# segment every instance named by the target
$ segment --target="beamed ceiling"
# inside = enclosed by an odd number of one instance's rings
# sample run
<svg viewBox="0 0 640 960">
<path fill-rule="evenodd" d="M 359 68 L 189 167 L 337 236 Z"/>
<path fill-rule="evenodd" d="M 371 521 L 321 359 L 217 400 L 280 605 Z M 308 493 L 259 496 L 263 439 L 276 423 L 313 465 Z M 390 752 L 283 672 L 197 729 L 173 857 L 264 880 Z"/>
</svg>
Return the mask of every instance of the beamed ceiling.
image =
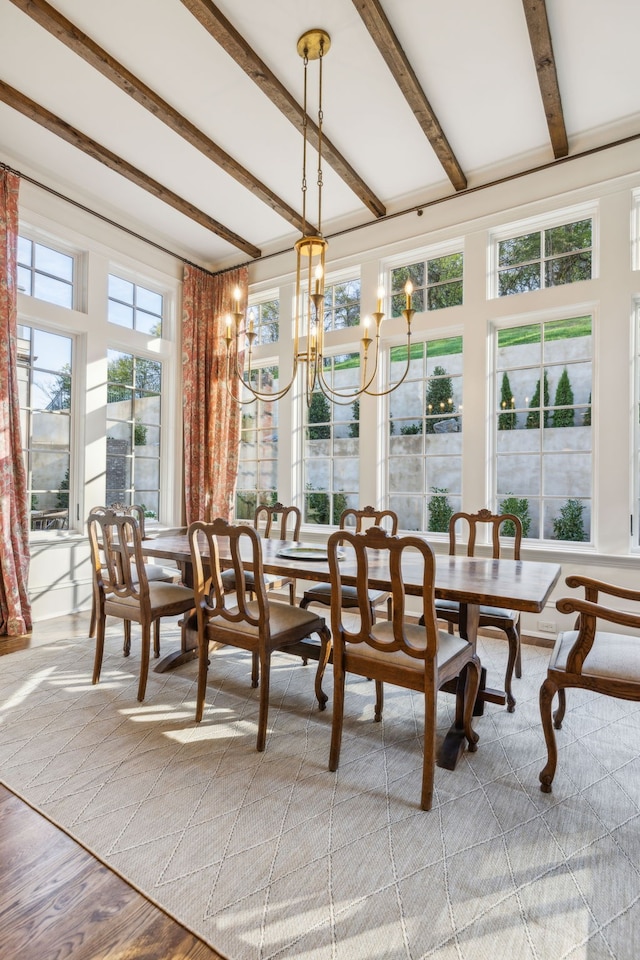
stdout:
<svg viewBox="0 0 640 960">
<path fill-rule="evenodd" d="M 235 0 L 216 4 L 201 0 L 0 0 L 0 159 L 33 180 L 201 265 L 217 270 L 289 247 L 301 229 L 302 111 L 303 64 L 295 49 L 300 35 L 312 26 L 325 29 L 332 45 L 324 63 L 324 161 L 323 230 L 328 235 L 629 138 L 640 137 L 640 86 L 637 80 L 637 47 L 640 34 L 640 4 L 635 0 L 377 0 Z M 317 144 L 314 64 L 310 65 L 310 142 Z M 315 199 L 310 187 L 307 216 L 313 222 Z M 312 151 L 308 178 L 314 183 L 316 158 Z"/>
</svg>

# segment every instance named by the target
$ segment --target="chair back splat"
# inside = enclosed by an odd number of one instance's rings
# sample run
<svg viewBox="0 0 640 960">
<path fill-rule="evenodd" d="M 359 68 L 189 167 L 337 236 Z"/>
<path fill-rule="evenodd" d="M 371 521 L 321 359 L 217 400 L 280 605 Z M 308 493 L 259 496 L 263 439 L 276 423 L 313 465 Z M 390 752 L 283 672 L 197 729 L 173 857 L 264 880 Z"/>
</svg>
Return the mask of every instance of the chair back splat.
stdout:
<svg viewBox="0 0 640 960">
<path fill-rule="evenodd" d="M 204 711 L 211 644 L 230 645 L 251 652 L 251 685 L 260 688 L 260 701 L 257 740 L 257 750 L 265 749 L 267 729 L 271 654 L 275 650 L 284 650 L 306 659 L 315 646 L 309 639 L 315 633 L 321 639 L 315 690 L 320 709 L 324 709 L 327 698 L 322 689 L 322 677 L 331 652 L 331 636 L 323 618 L 293 605 L 268 599 L 263 566 L 261 537 L 255 529 L 244 524 L 231 524 L 221 518 L 209 523 L 198 521 L 190 525 L 188 533 L 193 566 L 196 613 L 189 628 L 197 630 L 199 658 L 196 721 L 201 721 Z M 224 573 L 232 572 L 236 587 L 233 596 L 229 592 Z M 249 575 L 252 579 L 252 587 L 247 586 Z"/>
<path fill-rule="evenodd" d="M 278 502 L 272 505 L 259 505 L 254 512 L 253 527 L 262 537 L 267 538 L 275 535 L 279 539 L 296 541 L 299 537 L 301 522 L 301 512 L 296 506 L 285 506 Z M 296 582 L 294 578 L 272 575 L 263 575 L 262 580 L 267 590 L 278 590 L 288 587 L 290 605 L 295 604 Z M 233 568 L 227 568 L 222 575 L 223 585 L 227 592 L 236 592 L 237 584 Z M 254 589 L 255 571 L 246 571 L 244 578 L 244 589 L 252 598 L 257 594 Z M 280 518 L 280 524 L 278 529 L 278 518 Z"/>
<path fill-rule="evenodd" d="M 383 683 L 387 682 L 420 692 L 424 695 L 424 752 L 421 803 L 422 809 L 429 810 L 432 804 L 436 747 L 437 690 L 444 684 L 458 677 L 456 701 L 456 727 L 464 733 L 470 751 L 475 751 L 478 738 L 472 727 L 472 713 L 480 682 L 480 663 L 473 644 L 463 638 L 438 631 L 434 603 L 435 558 L 431 547 L 422 538 L 391 536 L 376 526 L 364 532 L 337 531 L 327 540 L 332 592 L 339 599 L 343 588 L 339 555 L 340 549 L 352 552 L 356 562 L 356 595 L 359 619 L 354 626 L 344 626 L 341 603 L 337 602 L 330 607 L 334 650 L 334 704 L 329 769 L 337 770 L 341 747 L 344 708 L 345 676 L 351 673 L 374 680 L 376 692 L 375 720 L 381 720 L 383 705 Z M 413 566 L 420 563 L 422 572 L 422 626 L 406 620 L 406 598 L 402 564 L 405 560 Z M 384 571 L 391 581 L 392 619 L 375 624 L 369 598 L 368 579 L 375 579 L 377 570 Z"/>
<path fill-rule="evenodd" d="M 522 522 L 515 514 L 493 514 L 486 508 L 475 513 L 459 512 L 452 515 L 449 522 L 449 555 L 454 556 L 462 549 L 468 557 L 473 557 L 479 542 L 478 533 L 481 528 L 489 531 L 493 559 L 498 559 L 507 541 L 514 560 L 519 560 L 522 535 Z M 521 677 L 520 622 L 520 612 L 511 609 L 480 606 L 479 626 L 495 628 L 504 632 L 509 645 L 504 685 L 507 698 L 507 711 L 514 712 L 516 702 L 512 689 L 512 680 L 514 669 L 517 677 Z M 436 611 L 438 619 L 446 621 L 450 633 L 460 622 L 460 607 L 456 601 L 436 600 Z"/>
</svg>

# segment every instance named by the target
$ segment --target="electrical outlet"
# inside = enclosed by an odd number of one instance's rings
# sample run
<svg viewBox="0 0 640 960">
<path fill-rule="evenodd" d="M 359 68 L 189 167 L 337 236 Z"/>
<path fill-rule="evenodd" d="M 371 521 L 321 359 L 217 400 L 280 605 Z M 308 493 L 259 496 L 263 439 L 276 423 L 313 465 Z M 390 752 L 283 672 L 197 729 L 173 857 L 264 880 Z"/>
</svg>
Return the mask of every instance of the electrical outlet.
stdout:
<svg viewBox="0 0 640 960">
<path fill-rule="evenodd" d="M 542 620 L 538 620 L 537 624 L 538 628 L 541 632 L 550 633 L 556 633 L 557 631 L 556 623 L 553 621 Z"/>
</svg>

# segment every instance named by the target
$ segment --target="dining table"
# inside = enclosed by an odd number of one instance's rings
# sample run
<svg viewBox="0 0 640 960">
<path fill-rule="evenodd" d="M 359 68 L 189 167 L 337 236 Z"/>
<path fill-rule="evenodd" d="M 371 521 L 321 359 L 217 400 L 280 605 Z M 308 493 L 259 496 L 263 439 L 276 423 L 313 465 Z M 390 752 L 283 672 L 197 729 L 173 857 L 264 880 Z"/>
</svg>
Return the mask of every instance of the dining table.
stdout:
<svg viewBox="0 0 640 960">
<path fill-rule="evenodd" d="M 562 572 L 559 564 L 532 560 L 518 560 L 477 556 L 473 557 L 436 554 L 435 597 L 460 603 L 460 633 L 472 643 L 476 644 L 480 606 L 502 607 L 530 613 L 541 613 Z M 317 582 L 330 582 L 326 548 L 323 544 L 272 539 L 262 539 L 263 573 Z M 175 562 L 186 584 L 191 585 L 193 580 L 190 547 L 186 533 L 147 539 L 144 544 L 145 555 Z M 369 551 L 369 589 L 390 591 L 391 583 L 385 552 Z M 406 595 L 422 596 L 422 566 L 417 554 L 403 557 L 402 571 Z M 453 725 L 440 749 L 438 760 L 440 766 L 453 769 L 464 746 L 464 736 Z M 154 670 L 163 672 L 197 656 L 197 646 L 190 645 L 189 632 L 183 629 L 181 649 L 164 656 Z M 485 702 L 503 704 L 507 701 L 504 691 L 486 686 L 486 672 L 483 667 L 480 691 L 474 714 L 482 714 Z M 346 550 L 340 564 L 342 582 L 346 585 L 356 585 L 356 558 Z M 230 557 L 221 546 L 220 559 L 223 567 Z M 247 553 L 245 568 L 252 571 L 252 563 Z M 456 692 L 453 684 L 448 692 Z"/>
</svg>

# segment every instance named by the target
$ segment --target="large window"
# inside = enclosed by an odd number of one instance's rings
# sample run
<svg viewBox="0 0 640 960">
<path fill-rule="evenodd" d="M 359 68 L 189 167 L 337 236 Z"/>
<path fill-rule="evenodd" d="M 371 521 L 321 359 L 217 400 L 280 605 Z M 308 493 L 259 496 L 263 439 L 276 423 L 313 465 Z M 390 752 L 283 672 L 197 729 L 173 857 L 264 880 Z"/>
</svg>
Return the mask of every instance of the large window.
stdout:
<svg viewBox="0 0 640 960">
<path fill-rule="evenodd" d="M 277 481 L 278 441 L 278 400 L 257 400 L 253 403 L 243 405 L 241 410 L 242 422 L 235 514 L 236 519 L 252 519 L 256 508 L 260 504 L 272 505 L 278 501 Z M 252 371 L 252 387 L 266 393 L 278 390 L 278 366 L 266 366 Z"/>
<path fill-rule="evenodd" d="M 69 505 L 72 425 L 71 408 L 73 373 L 73 344 L 71 338 L 26 325 L 18 325 L 18 372 L 21 418 L 21 430 L 27 479 L 31 530 L 67 529 L 69 525 Z"/>
<path fill-rule="evenodd" d="M 497 244 L 497 269 L 498 297 L 551 287 L 592 278 L 592 219 L 588 218 L 499 240 Z"/>
<path fill-rule="evenodd" d="M 163 305 L 163 298 L 161 294 L 140 285 L 113 275 L 109 275 L 108 288 L 108 318 L 109 322 L 150 335 L 158 337 L 162 335 Z"/>
<path fill-rule="evenodd" d="M 305 476 L 304 520 L 308 523 L 338 525 L 341 513 L 348 507 L 359 507 L 359 400 L 336 403 L 330 401 L 319 389 L 312 396 L 310 406 L 306 409 L 305 426 L 304 468 Z M 346 394 L 359 385 L 360 371 L 360 356 L 357 352 L 324 358 L 324 378 L 332 388 Z"/>
<path fill-rule="evenodd" d="M 591 453 L 592 320 L 589 315 L 498 330 L 497 339 L 495 428 L 496 432 L 496 488 L 498 509 L 521 516 L 525 536 L 547 540 L 589 541 L 591 537 L 592 458 Z"/>
<path fill-rule="evenodd" d="M 158 361 L 108 349 L 107 423 L 106 503 L 141 504 L 150 518 L 159 518 L 160 486 L 160 451 L 162 364 Z"/>
<path fill-rule="evenodd" d="M 412 347 L 409 372 L 405 380 L 389 397 L 389 455 L 387 459 L 387 481 L 389 507 L 398 514 L 400 529 L 445 532 L 451 515 L 461 508 L 462 439 L 462 336 L 414 343 Z M 397 380 L 407 361 L 407 347 L 393 349 L 390 355 L 391 379 Z"/>
<path fill-rule="evenodd" d="M 405 287 L 409 280 L 413 285 L 413 307 L 417 312 L 421 312 L 459 305 L 463 303 L 463 252 L 454 253 L 419 261 L 392 269 L 390 274 L 391 290 L 391 316 L 400 316 L 406 304 Z"/>
<path fill-rule="evenodd" d="M 70 309 L 74 306 L 74 257 L 22 236 L 18 240 L 18 288 L 21 293 Z"/>
</svg>

